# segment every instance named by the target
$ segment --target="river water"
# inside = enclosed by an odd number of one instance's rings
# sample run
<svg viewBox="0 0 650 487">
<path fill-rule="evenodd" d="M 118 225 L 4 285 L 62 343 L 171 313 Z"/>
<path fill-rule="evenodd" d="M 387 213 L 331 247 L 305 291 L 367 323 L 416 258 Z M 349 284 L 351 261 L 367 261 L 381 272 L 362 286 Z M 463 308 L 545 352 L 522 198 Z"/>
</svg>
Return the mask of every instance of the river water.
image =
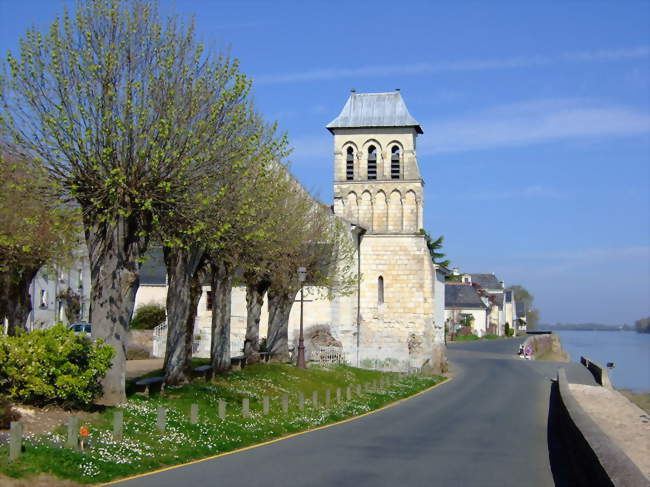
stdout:
<svg viewBox="0 0 650 487">
<path fill-rule="evenodd" d="M 615 367 L 609 371 L 610 379 L 615 388 L 627 389 L 637 392 L 650 392 L 650 334 L 641 334 L 634 332 L 600 331 L 553 331 L 560 337 L 564 351 L 569 353 L 573 362 L 579 362 L 581 354 L 603 366 L 608 362 L 614 362 Z"/>
</svg>

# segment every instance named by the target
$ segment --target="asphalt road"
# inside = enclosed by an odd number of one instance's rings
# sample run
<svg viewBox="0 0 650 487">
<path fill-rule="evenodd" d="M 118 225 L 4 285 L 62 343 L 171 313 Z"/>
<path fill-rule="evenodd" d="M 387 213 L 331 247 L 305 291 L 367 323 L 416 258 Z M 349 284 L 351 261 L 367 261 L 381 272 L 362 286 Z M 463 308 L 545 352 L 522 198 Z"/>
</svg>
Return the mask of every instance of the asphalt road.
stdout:
<svg viewBox="0 0 650 487">
<path fill-rule="evenodd" d="M 354 421 L 235 454 L 119 483 L 123 487 L 264 486 L 373 486 L 545 486 L 563 483 L 551 452 L 552 432 L 548 427 L 551 380 L 559 366 L 566 367 L 570 382 L 595 384 L 590 374 L 581 365 L 526 361 L 515 356 L 520 339 L 451 344 L 448 350 L 455 377 L 452 381 L 396 406 Z"/>
</svg>

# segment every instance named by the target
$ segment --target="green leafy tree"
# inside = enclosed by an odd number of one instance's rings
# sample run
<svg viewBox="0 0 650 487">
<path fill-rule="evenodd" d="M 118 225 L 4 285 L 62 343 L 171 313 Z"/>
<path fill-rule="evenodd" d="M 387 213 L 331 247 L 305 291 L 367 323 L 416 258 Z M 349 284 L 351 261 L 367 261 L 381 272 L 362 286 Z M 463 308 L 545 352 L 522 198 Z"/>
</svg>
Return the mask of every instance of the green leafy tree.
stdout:
<svg viewBox="0 0 650 487">
<path fill-rule="evenodd" d="M 294 219 L 292 229 L 281 234 L 280 254 L 271 262 L 270 275 L 271 284 L 268 291 L 269 321 L 267 338 L 269 351 L 273 360 L 284 361 L 289 358 L 288 339 L 288 330 L 290 313 L 300 288 L 297 271 L 298 267 L 305 267 L 307 274 L 305 284 L 314 292 L 327 292 L 327 298 L 331 299 L 336 295 L 346 295 L 354 290 L 358 281 L 354 260 L 356 250 L 354 238 L 346 224 L 333 215 L 330 208 L 316 201 L 305 191 L 301 188 L 291 193 L 293 197 L 288 199 L 285 211 Z"/>
<path fill-rule="evenodd" d="M 205 188 L 187 200 L 182 217 L 178 217 L 163 227 L 164 252 L 169 282 L 167 305 L 169 329 L 165 359 L 165 381 L 169 384 L 180 384 L 191 380 L 191 353 L 193 329 L 202 288 L 208 268 L 210 251 L 225 250 L 229 235 L 233 240 L 244 241 L 238 249 L 253 245 L 263 239 L 251 232 L 251 224 L 260 216 L 265 200 L 263 193 L 275 185 L 268 176 L 269 166 L 285 155 L 286 137 L 276 136 L 276 125 L 267 125 L 253 110 L 246 98 L 250 84 L 238 95 L 240 103 L 232 106 L 230 114 L 225 119 L 232 120 L 233 126 L 226 125 L 223 129 L 224 139 L 220 156 L 215 161 L 215 168 L 207 175 Z"/>
<path fill-rule="evenodd" d="M 534 297 L 527 289 L 520 285 L 514 285 L 509 287 L 513 292 L 515 302 L 523 304 L 526 315 L 526 321 L 527 329 L 534 330 L 537 326 L 539 322 L 539 310 L 533 308 Z"/>
<path fill-rule="evenodd" d="M 9 146 L 0 152 L 0 324 L 6 318 L 8 322 L 8 335 L 14 335 L 18 329 L 24 329 L 27 318 L 32 309 L 32 305 L 29 292 L 30 284 L 43 265 L 63 264 L 70 258 L 73 248 L 80 243 L 81 222 L 79 210 L 57 198 L 54 186 L 43 169 L 27 157 L 16 153 Z"/>
<path fill-rule="evenodd" d="M 156 4 L 141 0 L 86 0 L 78 3 L 73 17 L 67 13 L 56 19 L 46 33 L 31 28 L 21 41 L 20 56 L 7 55 L 8 73 L 0 85 L 1 123 L 17 144 L 39 159 L 67 196 L 76 199 L 81 208 L 92 273 L 91 318 L 94 333 L 116 349 L 111 369 L 103 380 L 104 392 L 101 403 L 111 405 L 125 402 L 125 338 L 139 282 L 139 264 L 152 238 L 163 223 L 178 217 L 188 199 L 208 186 L 209 175 L 222 158 L 225 139 L 239 137 L 239 132 L 224 132 L 224 127 L 236 128 L 236 120 L 228 119 L 233 105 L 238 106 L 249 82 L 240 74 L 236 60 L 210 54 L 196 41 L 194 23 L 181 23 L 177 17 L 161 18 Z"/>
<path fill-rule="evenodd" d="M 269 230 L 272 220 L 281 216 L 273 214 L 273 202 L 281 190 L 275 181 L 282 181 L 282 173 L 284 169 L 278 162 L 262 166 L 252 166 L 248 177 L 241 179 L 238 184 L 232 184 L 229 193 L 229 197 L 225 204 L 215 208 L 216 212 L 212 221 L 235 218 L 236 224 L 226 226 L 217 238 L 211 239 L 207 254 L 207 271 L 210 279 L 213 302 L 211 322 L 211 362 L 214 372 L 222 374 L 230 370 L 230 337 L 231 295 L 235 273 L 241 274 L 245 267 L 245 262 L 261 262 L 269 257 L 268 249 L 271 235 Z M 254 314 L 251 310 L 247 317 L 248 323 L 254 322 Z M 250 309 L 250 299 L 246 308 Z"/>
<path fill-rule="evenodd" d="M 515 301 L 519 303 L 523 303 L 526 310 L 528 310 L 532 308 L 534 297 L 527 289 L 520 285 L 513 285 L 509 287 L 512 290 Z"/>
<path fill-rule="evenodd" d="M 425 229 L 420 229 L 420 234 L 424 235 L 425 240 L 433 262 L 447 268 L 449 268 L 451 264 L 450 260 L 443 258 L 447 255 L 439 251 L 443 248 L 444 236 L 441 236 L 434 240 L 428 233 Z"/>
</svg>

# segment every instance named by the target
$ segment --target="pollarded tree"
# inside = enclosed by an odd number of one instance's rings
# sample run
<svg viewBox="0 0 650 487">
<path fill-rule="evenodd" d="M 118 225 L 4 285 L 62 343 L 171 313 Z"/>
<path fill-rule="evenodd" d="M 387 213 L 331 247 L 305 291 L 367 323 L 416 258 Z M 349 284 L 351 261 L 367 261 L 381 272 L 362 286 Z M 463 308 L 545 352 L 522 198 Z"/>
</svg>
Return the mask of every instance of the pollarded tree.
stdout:
<svg viewBox="0 0 650 487">
<path fill-rule="evenodd" d="M 42 168 L 24 156 L 11 151 L 9 147 L 0 150 L 0 325 L 7 319 L 9 335 L 14 335 L 17 329 L 24 329 L 27 318 L 32 308 L 29 290 L 30 283 L 43 265 L 65 263 L 71 256 L 72 251 L 80 242 L 81 223 L 79 211 L 56 198 L 54 188 Z"/>
<path fill-rule="evenodd" d="M 333 215 L 330 208 L 316 201 L 302 188 L 297 188 L 285 201 L 285 210 L 294 221 L 290 229 L 284 233 L 279 255 L 273 260 L 269 269 L 271 284 L 268 291 L 269 319 L 267 339 L 267 346 L 273 360 L 285 361 L 288 357 L 288 330 L 290 313 L 300 286 L 297 269 L 304 266 L 307 271 L 307 279 L 305 283 L 313 290 L 320 289 L 330 300 L 336 295 L 344 295 L 353 291 L 358 278 L 354 264 L 355 245 L 353 236 L 345 223 Z"/>
<path fill-rule="evenodd" d="M 209 254 L 212 297 L 213 295 L 211 360 L 215 373 L 224 373 L 230 369 L 230 304 L 233 279 L 236 272 L 240 274 L 242 280 L 247 283 L 247 338 L 245 350 L 252 362 L 256 359 L 259 345 L 259 319 L 263 294 L 257 294 L 263 285 L 268 264 L 278 252 L 278 234 L 282 234 L 285 229 L 280 227 L 281 222 L 289 222 L 291 217 L 280 211 L 279 203 L 286 192 L 294 189 L 287 184 L 289 179 L 286 167 L 279 162 L 286 154 L 286 139 L 281 139 L 274 144 L 269 141 L 261 146 L 275 148 L 264 157 L 255 157 L 256 161 L 268 161 L 264 165 L 252 166 L 247 178 L 229 192 L 229 214 L 237 215 L 236 224 L 231 226 L 217 238 L 212 239 Z M 277 159 L 269 159 L 274 153 Z"/>
<path fill-rule="evenodd" d="M 267 176 L 268 166 L 285 154 L 286 138 L 276 136 L 276 126 L 267 126 L 245 101 L 248 92 L 247 88 L 239 94 L 241 102 L 233 106 L 222 127 L 215 127 L 224 137 L 221 154 L 215 160 L 215 167 L 205 180 L 203 188 L 197 188 L 171 220 L 161 227 L 169 285 L 167 297 L 168 325 L 167 348 L 165 358 L 165 382 L 173 386 L 191 380 L 191 351 L 194 323 L 211 252 L 233 244 L 232 237 L 252 243 L 254 239 L 250 228 L 265 200 L 263 193 L 265 186 L 262 182 Z M 225 253 L 235 250 L 225 248 Z"/>
<path fill-rule="evenodd" d="M 236 60 L 208 55 L 195 38 L 193 23 L 183 24 L 175 17 L 161 19 L 155 4 L 142 0 L 85 0 L 77 4 L 75 15 L 57 18 L 45 34 L 31 28 L 22 40 L 19 56 L 7 55 L 8 72 L 0 87 L 0 123 L 10 132 L 17 144 L 39 159 L 68 196 L 76 199 L 81 208 L 91 267 L 92 294 L 91 317 L 94 333 L 116 349 L 111 369 L 103 380 L 103 404 L 119 404 L 125 400 L 125 338 L 139 283 L 139 263 L 156 228 L 175 214 L 177 208 L 196 186 L 200 187 L 221 153 L 225 137 L 214 127 L 219 127 L 232 101 L 229 97 L 234 86 L 248 83 L 240 74 Z"/>
</svg>

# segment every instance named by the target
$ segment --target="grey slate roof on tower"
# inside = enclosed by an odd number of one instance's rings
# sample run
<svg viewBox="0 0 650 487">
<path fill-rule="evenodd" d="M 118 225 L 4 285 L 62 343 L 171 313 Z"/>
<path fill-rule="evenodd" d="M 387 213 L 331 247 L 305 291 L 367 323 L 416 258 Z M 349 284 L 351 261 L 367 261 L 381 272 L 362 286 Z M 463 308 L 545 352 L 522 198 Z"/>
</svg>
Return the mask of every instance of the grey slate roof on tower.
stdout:
<svg viewBox="0 0 650 487">
<path fill-rule="evenodd" d="M 485 305 L 476 291 L 471 285 L 452 283 L 447 283 L 445 286 L 445 308 L 470 309 L 486 309 Z"/>
<path fill-rule="evenodd" d="M 413 127 L 420 134 L 424 133 L 418 122 L 411 116 L 399 91 L 385 93 L 358 93 L 352 92 L 341 112 L 335 119 L 326 126 L 333 134 L 333 129 L 340 128 L 385 127 Z"/>
<path fill-rule="evenodd" d="M 503 289 L 503 286 L 498 279 L 494 274 L 470 274 L 472 283 L 476 283 L 484 289 Z"/>
</svg>

